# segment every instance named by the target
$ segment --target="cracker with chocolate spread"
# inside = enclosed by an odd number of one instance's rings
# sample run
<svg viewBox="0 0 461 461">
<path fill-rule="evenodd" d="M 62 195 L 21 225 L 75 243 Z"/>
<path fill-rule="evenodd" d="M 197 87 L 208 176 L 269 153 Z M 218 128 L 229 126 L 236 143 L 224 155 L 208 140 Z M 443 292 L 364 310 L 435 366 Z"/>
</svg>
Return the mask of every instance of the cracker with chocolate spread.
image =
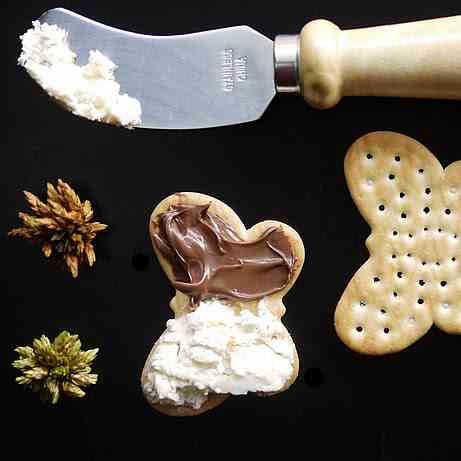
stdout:
<svg viewBox="0 0 461 461">
<path fill-rule="evenodd" d="M 241 395 L 252 392 L 262 395 L 272 395 L 287 389 L 295 380 L 298 374 L 299 364 L 295 346 L 288 332 L 281 322 L 286 309 L 281 299 L 292 287 L 301 270 L 304 260 L 304 248 L 300 237 L 291 227 L 276 221 L 263 221 L 247 230 L 233 209 L 216 199 L 199 193 L 177 193 L 163 200 L 153 211 L 150 221 L 150 233 L 154 249 L 160 263 L 176 292 L 169 305 L 176 316 L 167 323 L 167 329 L 154 345 L 145 363 L 141 379 L 144 396 L 153 407 L 164 414 L 179 416 L 197 415 L 219 405 L 230 395 Z"/>
<path fill-rule="evenodd" d="M 352 278 L 340 300 L 335 313 L 335 325 L 338 336 L 350 348 L 361 353 L 377 355 L 401 351 L 422 337 L 433 325 L 450 334 L 461 334 L 461 161 L 456 161 L 444 169 L 434 155 L 417 141 L 400 134 L 389 132 L 376 132 L 363 136 L 350 147 L 345 159 L 345 172 L 348 186 L 354 201 L 371 228 L 371 233 L 366 242 L 371 257 Z"/>
</svg>

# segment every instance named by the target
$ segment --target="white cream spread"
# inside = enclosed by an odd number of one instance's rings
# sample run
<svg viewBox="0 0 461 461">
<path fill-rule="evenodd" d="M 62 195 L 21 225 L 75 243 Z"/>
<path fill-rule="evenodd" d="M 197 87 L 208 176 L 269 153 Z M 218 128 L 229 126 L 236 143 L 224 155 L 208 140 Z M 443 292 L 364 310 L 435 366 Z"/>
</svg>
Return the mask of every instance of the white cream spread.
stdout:
<svg viewBox="0 0 461 461">
<path fill-rule="evenodd" d="M 209 393 L 227 393 L 238 395 L 250 392 L 273 392 L 281 390 L 289 381 L 294 372 L 295 350 L 291 338 L 280 320 L 269 311 L 263 298 L 260 302 L 255 313 L 246 309 L 238 310 L 220 300 L 213 299 L 204 301 L 192 312 L 167 322 L 167 329 L 159 339 L 147 365 L 147 372 L 143 390 L 149 401 L 200 408 L 207 399 Z"/>
<path fill-rule="evenodd" d="M 117 67 L 111 60 L 98 51 L 90 51 L 88 64 L 81 66 L 75 65 L 76 55 L 69 47 L 67 31 L 57 26 L 33 21 L 33 27 L 20 37 L 22 44 L 22 51 L 18 61 L 19 65 L 23 66 L 34 80 L 52 97 L 58 100 L 70 111 L 76 115 L 95 121 L 99 121 L 131 128 L 141 123 L 141 105 L 138 100 L 125 94 L 120 94 L 120 86 L 115 79 L 114 72 Z"/>
</svg>

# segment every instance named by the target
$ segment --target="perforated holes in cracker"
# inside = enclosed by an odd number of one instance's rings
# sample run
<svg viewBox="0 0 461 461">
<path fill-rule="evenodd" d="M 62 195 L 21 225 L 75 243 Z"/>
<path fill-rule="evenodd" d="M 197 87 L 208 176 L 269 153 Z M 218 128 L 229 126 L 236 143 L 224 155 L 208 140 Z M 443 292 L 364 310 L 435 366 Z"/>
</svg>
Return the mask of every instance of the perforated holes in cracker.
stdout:
<svg viewBox="0 0 461 461">
<path fill-rule="evenodd" d="M 461 161 L 454 162 L 444 170 L 434 155 L 418 142 L 406 136 L 390 132 L 377 132 L 366 135 L 355 142 L 348 151 L 345 161 L 345 174 L 352 197 L 362 215 L 370 225 L 372 231 L 366 243 L 371 256 L 352 278 L 340 300 L 335 313 L 335 325 L 338 336 L 346 345 L 357 352 L 376 355 L 400 351 L 421 338 L 434 323 L 446 333 L 461 334 Z"/>
</svg>

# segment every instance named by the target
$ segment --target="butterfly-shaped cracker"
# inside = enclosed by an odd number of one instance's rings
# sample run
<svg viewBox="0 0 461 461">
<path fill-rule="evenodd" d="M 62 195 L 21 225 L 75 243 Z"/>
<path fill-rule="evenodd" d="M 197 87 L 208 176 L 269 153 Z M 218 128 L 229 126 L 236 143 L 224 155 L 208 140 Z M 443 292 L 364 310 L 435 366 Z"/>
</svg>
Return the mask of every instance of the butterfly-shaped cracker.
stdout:
<svg viewBox="0 0 461 461">
<path fill-rule="evenodd" d="M 437 159 L 427 148 L 407 136 L 390 132 L 376 132 L 365 135 L 352 145 L 345 158 L 345 174 L 351 195 L 359 210 L 370 226 L 372 231 L 366 242 L 371 257 L 352 278 L 340 300 L 335 313 L 335 325 L 338 336 L 350 348 L 358 352 L 375 355 L 396 352 L 406 348 L 424 335 L 434 323 L 446 333 L 461 334 L 461 161 L 454 162 L 444 170 Z"/>
<path fill-rule="evenodd" d="M 289 226 L 281 222 L 269 220 L 260 222 L 247 230 L 238 216 L 228 205 L 212 197 L 199 193 L 184 192 L 174 194 L 166 198 L 156 207 L 151 216 L 150 223 L 150 230 L 151 236 L 155 235 L 158 224 L 158 217 L 176 205 L 196 205 L 200 206 L 209 205 L 209 211 L 229 225 L 240 239 L 247 241 L 251 241 L 260 237 L 270 228 L 280 228 L 288 239 L 292 250 L 294 260 L 288 283 L 283 289 L 265 297 L 266 305 L 275 316 L 281 319 L 285 313 L 286 309 L 283 303 L 283 298 L 293 285 L 298 277 L 304 262 L 305 254 L 303 243 L 297 232 Z M 209 410 L 221 404 L 230 395 L 226 394 L 210 394 L 208 399 L 201 408 L 197 409 L 184 406 L 178 406 L 148 401 L 155 409 L 164 414 L 176 416 L 194 416 Z M 192 299 L 177 289 L 175 295 L 169 304 L 177 318 L 190 312 L 193 307 Z M 170 263 L 161 252 L 153 239 L 153 247 L 161 265 L 170 281 L 174 282 L 174 273 Z M 299 362 L 295 346 L 291 339 L 295 358 L 293 366 L 293 374 L 285 386 L 279 392 L 286 390 L 297 378 L 299 367 Z M 141 378 L 143 386 L 147 383 L 151 359 L 155 351 L 157 343 L 155 343 L 146 361 Z M 252 306 L 257 304 L 258 300 L 246 302 L 238 302 L 239 308 Z"/>
</svg>

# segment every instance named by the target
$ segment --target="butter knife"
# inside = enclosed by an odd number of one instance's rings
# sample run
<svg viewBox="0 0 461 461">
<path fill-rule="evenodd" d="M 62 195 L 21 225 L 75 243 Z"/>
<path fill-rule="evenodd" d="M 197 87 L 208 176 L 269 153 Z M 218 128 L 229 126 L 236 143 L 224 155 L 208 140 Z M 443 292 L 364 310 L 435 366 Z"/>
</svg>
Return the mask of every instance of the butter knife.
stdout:
<svg viewBox="0 0 461 461">
<path fill-rule="evenodd" d="M 320 109 L 330 108 L 337 104 L 343 96 L 383 96 L 461 100 L 461 16 L 343 31 L 333 23 L 325 20 L 315 20 L 308 23 L 298 35 L 277 35 L 273 41 L 247 26 L 239 26 L 183 35 L 165 36 L 153 36 L 134 33 L 107 26 L 62 8 L 46 11 L 39 21 L 57 25 L 67 31 L 71 48 L 77 53 L 79 64 L 88 57 L 89 50 L 98 49 L 118 65 L 117 78 L 123 90 L 141 102 L 143 111 L 142 128 L 185 129 L 223 126 L 253 121 L 262 115 L 276 93 L 296 93 L 301 95 L 310 106 Z"/>
</svg>

